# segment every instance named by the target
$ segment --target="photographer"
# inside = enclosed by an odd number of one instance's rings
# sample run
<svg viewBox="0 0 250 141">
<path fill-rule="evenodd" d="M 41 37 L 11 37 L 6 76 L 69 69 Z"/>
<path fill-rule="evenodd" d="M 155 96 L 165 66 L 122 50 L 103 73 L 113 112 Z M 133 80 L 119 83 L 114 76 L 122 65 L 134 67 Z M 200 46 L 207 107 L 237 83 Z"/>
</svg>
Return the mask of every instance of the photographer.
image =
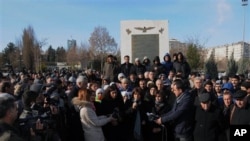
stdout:
<svg viewBox="0 0 250 141">
<path fill-rule="evenodd" d="M 39 95 L 35 92 L 31 91 L 26 91 L 23 95 L 22 100 L 24 108 L 20 116 L 19 117 L 19 125 L 21 133 L 23 138 L 28 141 L 35 140 L 40 141 L 41 139 L 37 133 L 38 130 L 43 129 L 43 125 L 38 117 L 40 107 L 39 109 L 37 105 L 35 105 L 36 101 L 36 99 L 38 96 Z M 36 139 L 33 138 L 35 137 Z"/>
<path fill-rule="evenodd" d="M 43 106 L 45 111 L 55 123 L 53 125 L 53 129 L 58 132 L 59 136 L 61 137 L 62 141 L 65 141 L 70 139 L 68 131 L 67 125 L 69 125 L 69 119 L 68 121 L 66 114 L 68 110 L 69 112 L 68 98 L 66 94 L 65 95 L 65 91 L 62 86 L 62 81 L 59 79 L 54 79 L 53 83 L 48 84 L 50 85 L 45 85 L 44 91 L 44 95 L 45 97 Z"/>
<path fill-rule="evenodd" d="M 32 86 L 31 86 L 29 91 L 26 91 L 23 95 L 22 100 L 24 105 L 24 109 L 19 118 L 19 124 L 21 133 L 22 131 L 22 136 L 24 137 L 26 141 L 32 141 L 30 140 L 41 141 L 39 140 L 48 141 L 59 141 L 60 139 L 58 135 L 55 131 L 56 122 L 55 121 L 52 116 L 52 114 L 56 113 L 54 108 L 53 110 L 52 106 L 49 110 L 41 106 L 44 106 L 42 105 L 37 104 L 37 101 L 43 97 L 35 90 L 39 90 L 39 87 L 35 87 L 38 89 L 34 89 L 34 85 Z"/>
<path fill-rule="evenodd" d="M 170 105 L 166 103 L 166 98 L 164 93 L 162 92 L 164 91 L 156 91 L 154 105 L 152 108 L 152 109 L 151 113 L 147 113 L 148 118 L 149 122 L 150 134 L 150 140 L 158 141 L 171 140 L 170 136 L 171 135 L 167 136 L 167 132 L 165 128 L 165 125 L 159 125 L 154 122 L 154 120 L 158 119 L 160 116 L 166 113 L 171 110 L 171 109 Z M 170 128 L 168 124 L 168 126 L 168 131 Z"/>
</svg>

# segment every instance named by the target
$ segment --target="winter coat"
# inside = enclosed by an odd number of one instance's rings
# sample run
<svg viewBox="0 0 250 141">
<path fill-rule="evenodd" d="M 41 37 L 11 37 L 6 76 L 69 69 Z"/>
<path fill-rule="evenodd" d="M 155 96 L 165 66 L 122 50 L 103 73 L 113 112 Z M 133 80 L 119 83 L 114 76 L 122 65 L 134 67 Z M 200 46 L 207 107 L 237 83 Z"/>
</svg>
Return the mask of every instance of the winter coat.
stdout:
<svg viewBox="0 0 250 141">
<path fill-rule="evenodd" d="M 121 73 L 122 73 L 128 78 L 130 74 L 131 73 L 134 66 L 132 63 L 124 63 L 120 65 L 122 66 L 121 67 L 120 70 L 121 68 Z"/>
<path fill-rule="evenodd" d="M 163 62 L 161 63 L 165 68 L 166 72 L 165 73 L 168 77 L 169 71 L 173 69 L 173 62 L 171 61 L 171 57 L 169 53 L 166 53 L 163 58 Z M 165 61 L 165 57 L 168 56 L 169 56 L 169 61 Z"/>
<path fill-rule="evenodd" d="M 111 118 L 106 116 L 97 116 L 92 106 L 93 105 L 91 102 L 79 100 L 78 98 L 73 98 L 72 103 L 73 101 L 73 104 L 78 106 L 80 110 L 80 118 L 81 120 L 82 128 L 84 131 L 84 135 L 85 141 L 104 141 L 105 139 L 101 127 L 111 121 Z"/>
<path fill-rule="evenodd" d="M 118 75 L 118 74 L 120 71 L 119 72 L 119 67 L 115 62 L 111 63 L 107 63 L 107 61 L 104 65 L 103 70 L 103 78 L 106 78 L 110 80 L 110 82 L 118 81 L 116 80 Z"/>
<path fill-rule="evenodd" d="M 188 78 L 191 71 L 190 67 L 188 63 L 189 62 L 184 61 L 180 62 L 179 61 L 175 61 L 173 64 L 173 69 L 174 67 L 175 72 L 180 72 L 178 71 L 182 72 L 182 76 L 185 80 L 186 79 Z"/>
<path fill-rule="evenodd" d="M 114 117 L 117 118 L 117 121 L 115 125 L 113 122 L 111 122 L 107 124 L 102 127 L 104 135 L 107 141 L 119 140 L 119 141 L 123 139 L 124 133 L 123 135 L 122 121 L 122 117 L 124 109 L 124 105 L 122 97 L 118 96 L 114 99 L 110 97 L 106 96 L 104 96 L 103 100 L 102 98 L 101 109 L 101 114 L 104 115 L 113 114 L 114 112 Z"/>
<path fill-rule="evenodd" d="M 248 102 L 247 105 L 245 107 L 241 108 L 240 108 L 235 105 L 232 107 L 231 112 L 232 116 L 231 117 L 231 125 L 250 125 L 250 105 Z"/>
<path fill-rule="evenodd" d="M 176 137 L 190 137 L 191 134 L 192 136 L 193 122 L 193 117 L 194 112 L 193 101 L 191 96 L 188 92 L 184 92 L 181 96 L 177 98 L 174 104 L 172 110 L 167 113 L 161 116 L 162 123 L 167 123 L 172 122 L 174 127 L 174 131 L 176 135 Z"/>
<path fill-rule="evenodd" d="M 199 105 L 196 109 L 195 118 L 194 137 L 194 141 L 218 141 L 219 139 L 220 134 L 223 133 L 223 129 L 224 125 L 222 119 L 223 121 L 223 116 L 221 110 L 220 110 L 213 105 L 211 103 L 211 106 L 209 110 L 208 111 L 204 111 Z"/>
</svg>

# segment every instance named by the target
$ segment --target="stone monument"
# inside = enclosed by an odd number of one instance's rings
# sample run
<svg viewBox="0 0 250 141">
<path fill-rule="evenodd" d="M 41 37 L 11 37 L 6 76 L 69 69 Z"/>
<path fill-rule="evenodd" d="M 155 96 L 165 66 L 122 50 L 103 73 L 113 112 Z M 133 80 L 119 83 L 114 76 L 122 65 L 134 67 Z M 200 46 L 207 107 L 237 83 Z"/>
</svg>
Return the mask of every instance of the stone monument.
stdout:
<svg viewBox="0 0 250 141">
<path fill-rule="evenodd" d="M 120 49 L 121 53 L 121 63 L 123 63 L 124 59 L 122 58 L 126 55 L 129 55 L 131 59 L 130 58 L 130 62 L 134 63 L 135 58 L 139 58 L 142 61 L 145 55 L 146 56 L 150 59 L 152 65 L 152 62 L 155 56 L 159 56 L 161 60 L 162 61 L 163 61 L 163 57 L 165 53 L 169 53 L 169 47 L 168 26 L 168 21 L 166 20 L 155 21 L 149 20 L 134 20 L 132 21 L 121 21 L 121 45 Z"/>
</svg>

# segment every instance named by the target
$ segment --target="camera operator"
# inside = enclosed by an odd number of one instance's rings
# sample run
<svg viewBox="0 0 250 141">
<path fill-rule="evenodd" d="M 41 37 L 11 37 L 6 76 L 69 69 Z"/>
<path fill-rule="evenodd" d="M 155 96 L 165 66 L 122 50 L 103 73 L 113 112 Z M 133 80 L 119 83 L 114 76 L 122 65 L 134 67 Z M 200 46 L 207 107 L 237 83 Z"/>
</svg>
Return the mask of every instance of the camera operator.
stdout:
<svg viewBox="0 0 250 141">
<path fill-rule="evenodd" d="M 40 106 L 37 102 L 40 98 L 40 102 L 43 97 L 39 93 L 39 89 L 41 89 L 42 88 L 36 85 L 38 84 L 35 84 L 31 85 L 30 90 L 25 92 L 23 96 L 23 99 L 24 109 L 19 118 L 19 125 L 22 132 L 23 137 L 28 141 L 30 140 L 34 140 L 38 141 L 43 140 L 50 141 L 48 140 L 54 141 L 58 141 L 61 139 L 60 138 L 56 132 L 56 123 L 52 115 L 56 113 L 56 110 L 53 108 L 49 109 L 49 110 L 45 108 L 41 103 Z"/>
<path fill-rule="evenodd" d="M 68 100 L 65 91 L 62 86 L 62 81 L 59 79 L 54 79 L 53 83 L 48 84 L 50 85 L 45 85 L 45 91 L 44 93 L 45 97 L 44 104 L 44 108 L 46 112 L 56 123 L 53 128 L 57 131 L 63 141 L 68 139 L 69 137 L 67 130 L 67 127 L 68 121 L 66 117 L 66 114 L 69 109 L 68 108 L 67 102 Z"/>
<path fill-rule="evenodd" d="M 38 96 L 39 95 L 35 92 L 31 91 L 26 91 L 23 95 L 22 99 L 24 108 L 20 116 L 19 117 L 19 124 L 21 133 L 23 138 L 28 141 L 35 140 L 39 141 L 40 140 L 41 140 L 40 136 L 37 134 L 39 130 L 43 129 L 43 125 L 38 117 L 40 108 L 34 103 L 36 103 L 36 99 Z"/>
</svg>

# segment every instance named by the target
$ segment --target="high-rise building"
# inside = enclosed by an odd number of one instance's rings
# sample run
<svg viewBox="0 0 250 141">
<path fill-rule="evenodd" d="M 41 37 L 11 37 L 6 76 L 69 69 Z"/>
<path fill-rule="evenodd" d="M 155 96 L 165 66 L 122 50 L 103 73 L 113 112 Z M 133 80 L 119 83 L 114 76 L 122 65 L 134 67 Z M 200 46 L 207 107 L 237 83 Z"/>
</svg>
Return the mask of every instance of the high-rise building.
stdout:
<svg viewBox="0 0 250 141">
<path fill-rule="evenodd" d="M 67 46 L 69 50 L 71 47 L 75 47 L 77 44 L 76 45 L 76 40 L 72 39 L 67 41 Z"/>
<path fill-rule="evenodd" d="M 238 42 L 236 43 L 228 44 L 220 46 L 213 47 L 208 49 L 207 60 L 212 52 L 213 50 L 214 52 L 215 60 L 217 60 L 217 61 L 225 58 L 228 59 L 229 59 L 233 52 L 234 60 L 237 61 L 242 58 L 250 59 L 250 44 L 245 42 L 243 46 L 243 42 Z"/>
</svg>

